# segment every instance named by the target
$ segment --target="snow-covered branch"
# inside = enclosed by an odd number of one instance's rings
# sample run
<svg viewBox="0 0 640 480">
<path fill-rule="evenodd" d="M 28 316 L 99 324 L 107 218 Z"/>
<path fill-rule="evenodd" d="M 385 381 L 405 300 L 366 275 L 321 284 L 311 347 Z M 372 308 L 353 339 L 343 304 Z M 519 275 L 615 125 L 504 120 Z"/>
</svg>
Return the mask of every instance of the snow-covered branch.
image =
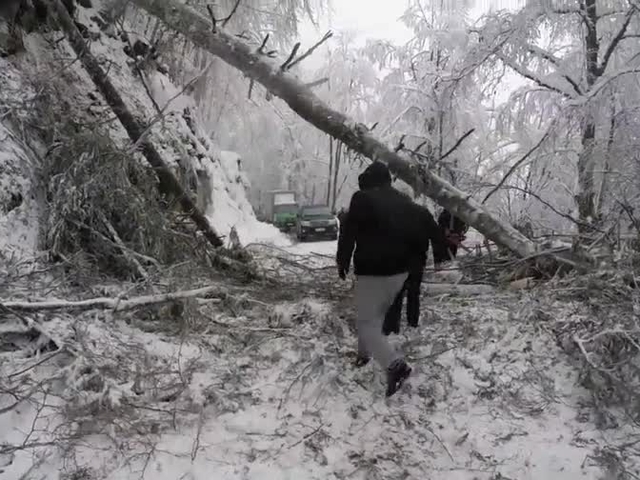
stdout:
<svg viewBox="0 0 640 480">
<path fill-rule="evenodd" d="M 210 296 L 215 294 L 222 295 L 226 293 L 218 286 L 209 286 L 191 290 L 172 292 L 163 294 L 142 296 L 129 299 L 111 298 L 102 297 L 77 301 L 55 300 L 36 302 L 12 301 L 0 301 L 0 309 L 12 311 L 75 310 L 110 309 L 116 311 L 129 310 L 149 305 L 170 302 L 181 299 L 203 297 Z"/>
<path fill-rule="evenodd" d="M 571 85 L 574 90 L 578 95 L 582 95 L 582 90 L 579 85 L 577 81 L 573 79 L 570 75 L 562 71 L 562 64 L 561 60 L 550 53 L 536 46 L 532 45 L 528 45 L 527 50 L 532 54 L 538 56 L 552 64 L 559 72 L 566 81 Z"/>
<path fill-rule="evenodd" d="M 627 12 L 624 20 L 618 31 L 611 41 L 603 56 L 602 60 L 598 68 L 600 75 L 604 73 L 610 60 L 618 45 L 624 38 L 630 23 L 637 10 L 633 4 Z"/>
<path fill-rule="evenodd" d="M 509 59 L 504 53 L 498 53 L 497 55 L 499 59 L 515 72 L 540 86 L 557 93 L 569 99 L 573 98 L 573 96 L 561 88 L 551 84 L 526 68 Z"/>
</svg>

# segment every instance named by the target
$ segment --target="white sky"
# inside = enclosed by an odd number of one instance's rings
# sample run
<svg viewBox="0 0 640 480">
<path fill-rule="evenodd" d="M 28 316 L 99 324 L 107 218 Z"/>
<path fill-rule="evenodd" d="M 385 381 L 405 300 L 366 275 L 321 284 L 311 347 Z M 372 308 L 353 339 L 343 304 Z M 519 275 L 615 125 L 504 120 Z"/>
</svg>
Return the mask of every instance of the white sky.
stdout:
<svg viewBox="0 0 640 480">
<path fill-rule="evenodd" d="M 385 38 L 400 43 L 411 39 L 411 32 L 402 25 L 398 20 L 405 8 L 405 1 L 373 0 L 333 0 L 333 12 L 321 20 L 320 30 L 316 30 L 310 22 L 306 22 L 301 29 L 303 43 L 312 42 L 329 29 L 335 32 L 344 31 L 356 32 L 362 41 L 368 38 Z"/>
<path fill-rule="evenodd" d="M 326 31 L 331 30 L 335 33 L 349 31 L 356 35 L 355 42 L 363 46 L 367 39 L 385 39 L 397 44 L 403 44 L 412 38 L 412 32 L 399 19 L 406 9 L 407 0 L 331 0 L 333 5 L 330 13 L 319 19 L 319 25 L 317 29 L 310 21 L 305 21 L 300 28 L 300 39 L 303 50 L 318 41 Z M 524 5 L 525 0 L 466 0 L 469 4 L 473 5 L 469 12 L 470 19 L 476 19 L 491 10 L 508 9 L 515 9 Z M 518 86 L 522 85 L 523 80 L 514 73 L 510 73 L 504 77 L 503 84 L 506 88 L 499 93 L 498 103 L 506 100 L 511 92 Z M 321 67 L 325 60 L 326 48 L 321 48 L 303 63 L 305 69 L 313 70 Z M 465 0 L 448 0 L 452 2 L 464 2 Z M 331 39 L 326 44 L 331 48 Z"/>
<path fill-rule="evenodd" d="M 303 44 L 310 43 L 319 38 L 326 30 L 330 29 L 336 32 L 348 30 L 357 33 L 360 40 L 364 42 L 368 38 L 381 38 L 400 43 L 405 42 L 411 38 L 411 32 L 398 20 L 405 10 L 407 4 L 407 0 L 332 0 L 333 5 L 332 12 L 320 21 L 320 28 L 316 29 L 311 22 L 305 22 L 301 29 Z M 477 18 L 482 14 L 492 9 L 513 9 L 523 4 L 525 0 L 469 0 L 474 6 L 469 13 L 472 18 Z"/>
</svg>

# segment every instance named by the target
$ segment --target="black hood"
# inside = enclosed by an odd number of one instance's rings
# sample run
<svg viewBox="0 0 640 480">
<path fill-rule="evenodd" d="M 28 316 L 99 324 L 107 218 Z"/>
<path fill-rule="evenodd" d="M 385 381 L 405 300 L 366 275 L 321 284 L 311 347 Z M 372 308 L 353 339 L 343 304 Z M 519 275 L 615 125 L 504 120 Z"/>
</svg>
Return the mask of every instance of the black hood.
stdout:
<svg viewBox="0 0 640 480">
<path fill-rule="evenodd" d="M 387 166 L 383 162 L 376 161 L 366 168 L 364 172 L 358 177 L 359 186 L 361 190 L 391 185 L 391 175 Z"/>
</svg>

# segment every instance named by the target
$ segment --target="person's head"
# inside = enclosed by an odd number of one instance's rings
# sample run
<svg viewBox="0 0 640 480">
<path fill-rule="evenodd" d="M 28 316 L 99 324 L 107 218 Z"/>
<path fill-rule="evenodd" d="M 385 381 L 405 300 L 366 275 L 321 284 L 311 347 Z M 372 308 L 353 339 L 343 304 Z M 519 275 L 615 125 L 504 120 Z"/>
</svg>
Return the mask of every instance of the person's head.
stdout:
<svg viewBox="0 0 640 480">
<path fill-rule="evenodd" d="M 369 182 L 365 171 L 358 176 L 358 185 L 360 190 L 366 190 L 370 188 L 370 182 Z"/>
<path fill-rule="evenodd" d="M 365 170 L 358 178 L 359 188 L 362 190 L 379 187 L 390 186 L 392 182 L 391 179 L 391 175 L 388 168 L 383 162 L 375 161 L 365 169 Z"/>
</svg>

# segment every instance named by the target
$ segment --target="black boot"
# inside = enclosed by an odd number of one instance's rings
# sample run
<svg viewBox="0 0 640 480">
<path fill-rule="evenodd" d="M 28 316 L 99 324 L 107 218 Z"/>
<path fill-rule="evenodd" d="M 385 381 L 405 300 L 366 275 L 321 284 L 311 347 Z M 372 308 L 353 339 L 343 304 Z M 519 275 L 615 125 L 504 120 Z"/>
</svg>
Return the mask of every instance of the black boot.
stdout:
<svg viewBox="0 0 640 480">
<path fill-rule="evenodd" d="M 387 371 L 387 384 L 386 397 L 390 397 L 398 391 L 404 382 L 409 376 L 412 370 L 402 358 L 393 362 Z"/>
<path fill-rule="evenodd" d="M 347 353 L 347 357 L 351 360 L 352 365 L 356 367 L 356 368 L 360 368 L 368 364 L 371 358 L 370 355 L 354 351 Z"/>
<path fill-rule="evenodd" d="M 362 354 L 358 354 L 353 364 L 356 368 L 360 368 L 368 364 L 370 360 L 370 356 Z"/>
</svg>

